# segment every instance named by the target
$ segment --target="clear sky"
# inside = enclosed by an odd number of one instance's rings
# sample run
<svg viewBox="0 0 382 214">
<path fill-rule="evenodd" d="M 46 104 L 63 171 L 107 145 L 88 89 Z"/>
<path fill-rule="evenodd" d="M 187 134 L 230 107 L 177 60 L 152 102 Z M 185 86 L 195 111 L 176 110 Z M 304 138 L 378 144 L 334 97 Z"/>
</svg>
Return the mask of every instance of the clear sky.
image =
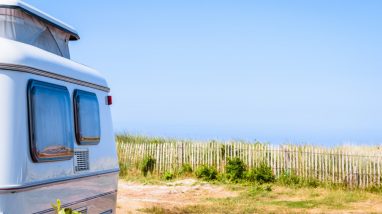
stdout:
<svg viewBox="0 0 382 214">
<path fill-rule="evenodd" d="M 329 145 L 347 143 L 382 143 L 382 1 L 376 0 L 354 1 L 324 0 L 279 1 L 211 0 L 111 0 L 105 1 L 67 0 L 63 1 L 41 0 L 27 0 L 25 1 L 72 25 L 78 30 L 82 40 L 71 45 L 71 54 L 73 59 L 102 71 L 107 78 L 114 97 L 113 114 L 115 130 L 147 135 L 201 139 L 217 138 L 222 139 L 257 139 L 274 143 L 292 142 L 297 143 L 304 142 Z"/>
</svg>

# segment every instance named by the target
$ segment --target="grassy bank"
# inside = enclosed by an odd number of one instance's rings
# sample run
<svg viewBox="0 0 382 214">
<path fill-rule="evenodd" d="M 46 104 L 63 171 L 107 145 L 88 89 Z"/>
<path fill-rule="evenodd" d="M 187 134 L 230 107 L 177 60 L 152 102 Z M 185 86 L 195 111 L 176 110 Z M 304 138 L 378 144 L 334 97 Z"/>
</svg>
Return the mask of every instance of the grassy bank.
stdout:
<svg viewBox="0 0 382 214">
<path fill-rule="evenodd" d="M 169 179 L 186 174 L 191 174 L 205 180 L 237 182 L 254 181 L 263 182 L 262 180 L 270 178 L 282 184 L 300 186 L 338 186 L 350 189 L 358 189 L 379 190 L 381 186 L 382 164 L 382 157 L 378 147 L 368 146 L 361 147 L 353 146 L 330 148 L 322 148 L 314 146 L 298 145 L 280 145 L 274 146 L 258 142 L 231 141 L 227 142 L 213 141 L 203 142 L 184 140 L 144 137 L 146 136 L 118 135 L 117 140 L 121 175 L 126 174 L 127 170 L 134 169 Z M 228 166 L 231 161 L 236 161 L 237 165 Z M 230 173 L 226 171 L 231 169 L 237 171 Z"/>
</svg>

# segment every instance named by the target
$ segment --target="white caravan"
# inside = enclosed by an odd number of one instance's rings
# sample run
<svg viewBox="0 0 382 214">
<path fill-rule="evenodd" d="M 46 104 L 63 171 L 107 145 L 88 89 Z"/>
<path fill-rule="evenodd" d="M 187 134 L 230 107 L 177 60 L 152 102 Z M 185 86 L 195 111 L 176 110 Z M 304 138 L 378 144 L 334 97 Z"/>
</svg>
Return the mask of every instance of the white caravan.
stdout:
<svg viewBox="0 0 382 214">
<path fill-rule="evenodd" d="M 2 99 L 0 109 L 0 214 L 53 213 L 52 204 L 59 198 L 65 207 L 69 207 L 82 213 L 101 214 L 115 213 L 118 178 L 118 162 L 115 145 L 110 108 L 111 99 L 106 81 L 97 71 L 70 60 L 68 42 L 80 39 L 77 32 L 71 27 L 52 17 L 20 1 L 12 0 L 0 0 L 0 95 Z"/>
</svg>

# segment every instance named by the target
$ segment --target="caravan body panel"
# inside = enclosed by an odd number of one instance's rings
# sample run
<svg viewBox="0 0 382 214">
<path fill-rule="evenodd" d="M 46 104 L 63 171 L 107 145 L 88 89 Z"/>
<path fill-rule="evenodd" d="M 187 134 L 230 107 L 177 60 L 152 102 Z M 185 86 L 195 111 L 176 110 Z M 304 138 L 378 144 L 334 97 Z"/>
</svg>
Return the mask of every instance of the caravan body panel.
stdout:
<svg viewBox="0 0 382 214">
<path fill-rule="evenodd" d="M 37 48 L 30 45 L 11 40 L 0 38 L 0 95 L 2 99 L 0 110 L 0 213 L 10 214 L 15 213 L 47 213 L 52 212 L 51 203 L 55 203 L 56 199 L 60 199 L 64 206 L 82 210 L 87 209 L 87 213 L 101 213 L 110 211 L 115 214 L 116 197 L 118 177 L 118 163 L 110 107 L 106 101 L 110 90 L 104 78 L 95 70 L 67 59 Z M 69 160 L 38 163 L 34 162 L 31 156 L 28 105 L 28 83 L 32 80 L 40 81 L 65 87 L 70 95 L 70 107 L 73 115 L 73 95 L 75 90 L 80 90 L 92 93 L 97 97 L 99 105 L 100 133 L 100 142 L 96 145 L 79 145 L 73 134 L 74 152 L 86 151 L 88 162 L 88 169 L 80 172 L 75 171 L 76 155 Z M 74 122 L 74 117 L 70 119 Z"/>
</svg>

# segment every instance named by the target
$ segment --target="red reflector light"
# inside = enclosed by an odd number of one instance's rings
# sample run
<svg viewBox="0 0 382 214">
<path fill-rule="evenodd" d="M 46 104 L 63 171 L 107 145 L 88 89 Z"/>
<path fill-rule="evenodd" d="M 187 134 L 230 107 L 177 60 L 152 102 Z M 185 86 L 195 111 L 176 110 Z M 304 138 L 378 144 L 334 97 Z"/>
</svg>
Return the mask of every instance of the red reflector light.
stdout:
<svg viewBox="0 0 382 214">
<path fill-rule="evenodd" d="M 112 96 L 107 96 L 107 105 L 112 105 L 113 101 Z"/>
</svg>

